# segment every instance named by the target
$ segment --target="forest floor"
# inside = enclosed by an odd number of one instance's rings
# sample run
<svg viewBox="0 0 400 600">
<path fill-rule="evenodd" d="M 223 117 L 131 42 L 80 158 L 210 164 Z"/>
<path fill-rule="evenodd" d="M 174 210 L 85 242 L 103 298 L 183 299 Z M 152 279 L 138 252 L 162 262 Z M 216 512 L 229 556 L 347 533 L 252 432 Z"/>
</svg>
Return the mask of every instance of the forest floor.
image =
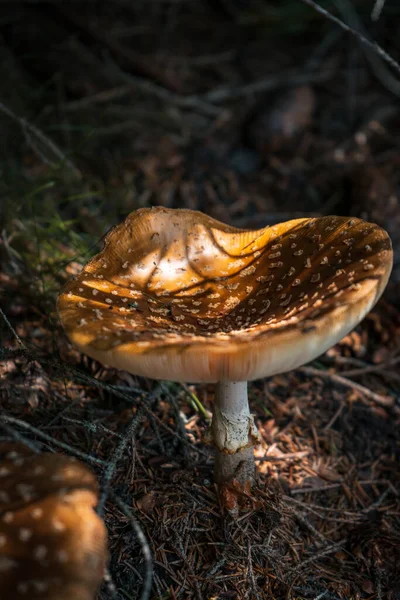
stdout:
<svg viewBox="0 0 400 600">
<path fill-rule="evenodd" d="M 64 451 L 87 462 L 99 476 L 109 537 L 110 569 L 99 596 L 100 600 L 145 598 L 151 575 L 151 599 L 321 600 L 394 600 L 400 598 L 400 251 L 399 157 L 400 132 L 399 81 L 382 59 L 300 2 L 153 0 L 134 3 L 119 0 L 111 3 L 16 2 L 0 8 L 1 139 L 0 226 L 0 438 L 34 443 L 39 450 Z M 249 384 L 249 399 L 262 440 L 256 451 L 259 480 L 253 497 L 245 502 L 237 519 L 224 513 L 212 480 L 213 453 L 203 440 L 213 402 L 213 386 L 156 382 L 104 367 L 70 347 L 57 318 L 54 301 L 63 284 L 99 249 L 105 232 L 136 208 L 157 205 L 197 209 L 238 227 L 260 227 L 297 217 L 332 214 L 360 216 L 383 225 L 392 237 L 395 253 L 393 276 L 381 301 L 356 329 L 309 367 Z M 400 14 L 397 2 L 387 2 L 379 19 L 372 22 L 363 2 L 343 2 L 339 16 L 357 28 L 362 27 L 395 57 L 400 58 L 400 42 L 395 34 Z"/>
</svg>

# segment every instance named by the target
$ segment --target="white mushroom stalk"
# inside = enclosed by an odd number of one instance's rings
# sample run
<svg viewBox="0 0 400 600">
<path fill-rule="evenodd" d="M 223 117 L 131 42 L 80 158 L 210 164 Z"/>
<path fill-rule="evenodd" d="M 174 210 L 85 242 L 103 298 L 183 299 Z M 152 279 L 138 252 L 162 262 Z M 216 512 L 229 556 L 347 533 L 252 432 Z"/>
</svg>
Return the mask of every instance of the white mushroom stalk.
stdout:
<svg viewBox="0 0 400 600">
<path fill-rule="evenodd" d="M 219 484 L 237 479 L 240 483 L 244 483 L 254 476 L 255 468 L 253 447 L 259 440 L 259 435 L 254 420 L 249 408 L 247 386 L 247 382 L 236 382 L 223 380 L 216 384 L 212 422 L 208 436 L 209 441 L 213 444 L 216 449 L 215 479 Z"/>
</svg>

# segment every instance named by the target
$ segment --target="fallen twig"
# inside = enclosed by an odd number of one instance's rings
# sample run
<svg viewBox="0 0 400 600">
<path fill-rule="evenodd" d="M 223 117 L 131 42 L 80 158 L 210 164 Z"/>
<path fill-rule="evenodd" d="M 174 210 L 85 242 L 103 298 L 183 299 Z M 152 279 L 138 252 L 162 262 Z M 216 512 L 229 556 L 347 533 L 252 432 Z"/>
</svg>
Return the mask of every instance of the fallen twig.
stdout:
<svg viewBox="0 0 400 600">
<path fill-rule="evenodd" d="M 31 351 L 23 348 L 17 350 L 5 348 L 0 348 L 0 361 L 8 359 L 24 358 L 29 361 L 36 361 L 42 366 L 48 366 L 56 369 L 59 373 L 72 375 L 76 380 L 86 384 L 91 385 L 109 392 L 116 397 L 132 403 L 132 395 L 119 391 L 118 386 L 114 386 L 100 381 L 73 367 L 65 363 L 62 363 L 53 358 L 48 359 L 34 355 Z M 142 393 L 134 398 L 138 405 L 143 405 L 144 411 L 154 419 L 161 428 L 180 440 L 182 444 L 192 447 L 194 446 L 186 437 L 182 437 L 177 431 L 175 431 L 160 419 L 146 404 L 146 394 Z M 207 453 L 197 446 L 196 449 L 197 453 L 207 457 Z"/>
<path fill-rule="evenodd" d="M 372 373 L 380 373 L 399 363 L 400 363 L 400 356 L 387 361 L 376 365 L 366 365 L 368 366 L 348 370 L 341 373 L 341 377 L 357 377 L 365 374 Z"/>
<path fill-rule="evenodd" d="M 169 71 L 165 69 L 150 57 L 146 55 L 139 53 L 116 40 L 101 28 L 95 25 L 93 21 L 89 22 L 82 18 L 79 11 L 70 10 L 68 3 L 53 3 L 54 8 L 60 12 L 64 18 L 72 23 L 87 35 L 108 47 L 111 52 L 127 65 L 139 73 L 160 82 L 170 90 L 178 92 L 180 88 L 179 82 L 170 75 Z"/>
<path fill-rule="evenodd" d="M 40 157 L 42 161 L 51 166 L 55 167 L 54 163 L 45 156 L 39 149 L 32 139 L 31 135 L 35 136 L 41 143 L 49 148 L 58 160 L 68 166 L 72 173 L 79 179 L 81 178 L 81 173 L 73 163 L 66 156 L 55 143 L 36 127 L 24 118 L 17 115 L 3 103 L 0 101 L 0 110 L 19 124 L 24 134 L 27 141 L 36 154 Z"/>
<path fill-rule="evenodd" d="M 103 516 L 104 512 L 105 504 L 109 495 L 111 482 L 117 465 L 122 456 L 127 445 L 133 438 L 137 429 L 141 423 L 145 413 L 143 405 L 137 411 L 136 415 L 132 420 L 124 435 L 114 449 L 109 460 L 108 460 L 102 475 L 101 484 L 101 491 L 97 507 L 97 511 L 100 516 Z"/>
<path fill-rule="evenodd" d="M 374 392 L 366 387 L 347 379 L 343 376 L 332 373 L 326 370 L 322 370 L 312 367 L 300 367 L 299 371 L 304 374 L 314 377 L 320 377 L 331 380 L 333 382 L 351 389 L 359 393 L 365 397 L 384 407 L 391 407 L 395 405 L 395 398 L 388 396 L 383 396 Z"/>
<path fill-rule="evenodd" d="M 329 484 L 323 486 L 315 487 L 309 487 L 297 488 L 291 489 L 291 494 L 293 495 L 311 493 L 315 493 L 328 491 L 339 488 L 344 485 L 344 481 L 339 483 L 335 483 Z M 357 481 L 357 484 L 361 486 L 366 485 L 374 485 L 383 484 L 390 485 L 390 482 L 384 479 L 375 479 L 373 480 L 365 480 Z"/>
<path fill-rule="evenodd" d="M 3 424 L 13 424 L 24 429 L 29 431 L 39 438 L 42 439 L 51 444 L 61 448 L 70 454 L 78 457 L 85 461 L 94 465 L 103 467 L 108 466 L 106 462 L 81 451 L 71 446 L 52 437 L 26 422 L 9 415 L 0 414 L 0 426 Z M 19 439 L 17 435 L 15 439 Z"/>
<path fill-rule="evenodd" d="M 385 3 L 385 0 L 375 0 L 375 4 L 372 11 L 371 16 L 371 20 L 376 21 L 379 19 Z"/>
<path fill-rule="evenodd" d="M 110 491 L 110 496 L 114 502 L 129 520 L 132 527 L 135 532 L 140 543 L 145 562 L 146 567 L 144 581 L 140 600 L 148 600 L 151 594 L 153 571 L 153 561 L 150 547 L 145 535 L 138 521 L 135 517 L 130 507 L 117 496 L 114 492 Z"/>
<path fill-rule="evenodd" d="M 255 461 L 266 462 L 276 462 L 290 460 L 303 458 L 310 455 L 314 453 L 314 451 L 310 449 L 310 450 L 301 451 L 289 453 L 282 454 L 281 456 L 272 456 L 266 455 L 262 457 L 255 457 Z"/>
<path fill-rule="evenodd" d="M 242 86 L 223 86 L 210 91 L 204 94 L 200 97 L 203 101 L 216 104 L 233 99 L 251 95 L 255 93 L 270 91 L 283 86 L 294 85 L 303 85 L 309 83 L 323 82 L 329 80 L 333 74 L 330 70 L 312 71 L 301 73 L 296 70 L 289 70 L 278 75 L 271 75 L 257 81 L 246 84 Z M 194 98 L 194 96 L 190 96 L 185 99 Z"/>
<path fill-rule="evenodd" d="M 378 44 L 366 38 L 363 34 L 349 26 L 341 20 L 330 13 L 324 8 L 312 0 L 299 0 L 309 6 L 340 27 L 346 32 L 349 33 L 358 39 L 360 43 L 372 50 L 387 62 L 396 71 L 400 74 L 400 64 L 395 60 Z"/>
<path fill-rule="evenodd" d="M 311 563 L 315 562 L 328 555 L 334 553 L 338 550 L 342 548 L 347 542 L 347 537 L 338 542 L 330 545 L 316 553 L 312 556 L 305 560 L 301 562 L 297 565 L 291 568 L 287 572 L 287 574 L 292 574 L 300 572 L 304 567 Z"/>
<path fill-rule="evenodd" d="M 26 351 L 27 349 L 21 338 L 19 336 L 15 329 L 13 327 L 8 318 L 1 308 L 0 309 L 0 314 L 2 317 L 7 327 L 16 340 L 19 346 L 22 350 Z"/>
</svg>

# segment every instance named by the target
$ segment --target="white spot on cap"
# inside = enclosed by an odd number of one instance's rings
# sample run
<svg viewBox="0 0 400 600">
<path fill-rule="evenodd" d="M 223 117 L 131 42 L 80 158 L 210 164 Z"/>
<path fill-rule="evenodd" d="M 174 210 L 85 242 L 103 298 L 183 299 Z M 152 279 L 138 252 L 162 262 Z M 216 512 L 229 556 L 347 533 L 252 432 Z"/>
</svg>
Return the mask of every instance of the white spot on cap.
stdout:
<svg viewBox="0 0 400 600">
<path fill-rule="evenodd" d="M 34 487 L 30 484 L 29 484 L 20 483 L 16 485 L 16 490 L 20 496 L 22 496 L 24 499 L 28 500 L 32 497 L 34 489 Z"/>
<path fill-rule="evenodd" d="M 19 457 L 20 456 L 19 453 L 14 450 L 12 451 L 11 451 L 6 454 L 6 458 L 10 460 L 13 460 Z"/>
<path fill-rule="evenodd" d="M 44 545 L 40 545 L 36 547 L 35 547 L 33 551 L 33 555 L 36 560 L 43 560 L 46 556 L 48 552 L 48 550 L 46 546 Z"/>
<path fill-rule="evenodd" d="M 45 581 L 35 580 L 33 581 L 32 582 L 32 586 L 37 592 L 42 593 L 47 591 L 49 587 L 49 584 Z"/>
<path fill-rule="evenodd" d="M 60 563 L 64 563 L 68 562 L 69 558 L 68 553 L 64 550 L 60 550 L 56 552 L 56 558 Z"/>
<path fill-rule="evenodd" d="M 14 514 L 11 512 L 7 512 L 3 514 L 2 520 L 6 523 L 10 523 L 12 522 L 14 518 Z"/>
<path fill-rule="evenodd" d="M 23 582 L 19 582 L 17 585 L 17 592 L 20 594 L 26 594 L 28 591 L 29 587 L 27 583 Z"/>
<path fill-rule="evenodd" d="M 58 519 L 57 518 L 53 518 L 51 522 L 51 524 L 54 530 L 60 532 L 61 532 L 65 531 L 66 527 L 64 523 Z"/>
<path fill-rule="evenodd" d="M 239 275 L 241 276 L 239 277 L 245 277 L 245 276 L 253 274 L 256 270 L 255 266 L 254 265 L 250 265 L 241 271 Z"/>
<path fill-rule="evenodd" d="M 18 565 L 17 561 L 16 561 L 5 556 L 0 556 L 0 573 L 9 571 L 10 570 Z"/>
<path fill-rule="evenodd" d="M 21 541 L 28 541 L 32 536 L 32 530 L 31 530 L 27 528 L 23 528 L 21 527 L 19 531 L 19 532 L 18 536 Z"/>
</svg>

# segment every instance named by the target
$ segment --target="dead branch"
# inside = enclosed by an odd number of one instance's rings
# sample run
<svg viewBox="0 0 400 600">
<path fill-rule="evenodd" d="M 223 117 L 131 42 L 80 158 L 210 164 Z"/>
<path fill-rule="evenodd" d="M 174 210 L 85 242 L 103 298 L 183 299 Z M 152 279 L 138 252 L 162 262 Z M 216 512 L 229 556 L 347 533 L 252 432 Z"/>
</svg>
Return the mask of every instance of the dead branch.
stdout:
<svg viewBox="0 0 400 600">
<path fill-rule="evenodd" d="M 321 377 L 343 386 L 351 389 L 359 393 L 363 396 L 371 400 L 377 404 L 386 407 L 393 407 L 395 404 L 395 398 L 388 396 L 383 396 L 372 391 L 362 385 L 349 380 L 339 375 L 330 372 L 326 370 L 322 370 L 311 367 L 301 367 L 298 371 L 306 375 L 314 377 Z"/>
<path fill-rule="evenodd" d="M 153 562 L 151 550 L 148 541 L 139 522 L 134 515 L 130 507 L 111 490 L 110 491 L 110 496 L 114 502 L 128 519 L 139 541 L 142 551 L 145 563 L 145 576 L 140 600 L 148 600 L 151 594 L 153 571 Z"/>
<path fill-rule="evenodd" d="M 54 168 L 58 166 L 42 152 L 34 140 L 35 138 L 52 152 L 53 154 L 61 163 L 66 165 L 77 179 L 81 179 L 81 173 L 73 163 L 60 149 L 56 144 L 35 126 L 28 121 L 23 117 L 18 116 L 2 102 L 0 102 L 0 110 L 9 117 L 19 124 L 25 136 L 26 141 L 43 162 Z"/>
<path fill-rule="evenodd" d="M 354 29 L 330 13 L 328 11 L 312 0 L 299 0 L 309 6 L 329 20 L 337 25 L 347 33 L 349 33 L 355 37 L 362 44 L 377 54 L 391 66 L 396 71 L 400 74 L 400 64 L 379 45 L 375 42 L 370 40 L 360 32 Z"/>
</svg>

